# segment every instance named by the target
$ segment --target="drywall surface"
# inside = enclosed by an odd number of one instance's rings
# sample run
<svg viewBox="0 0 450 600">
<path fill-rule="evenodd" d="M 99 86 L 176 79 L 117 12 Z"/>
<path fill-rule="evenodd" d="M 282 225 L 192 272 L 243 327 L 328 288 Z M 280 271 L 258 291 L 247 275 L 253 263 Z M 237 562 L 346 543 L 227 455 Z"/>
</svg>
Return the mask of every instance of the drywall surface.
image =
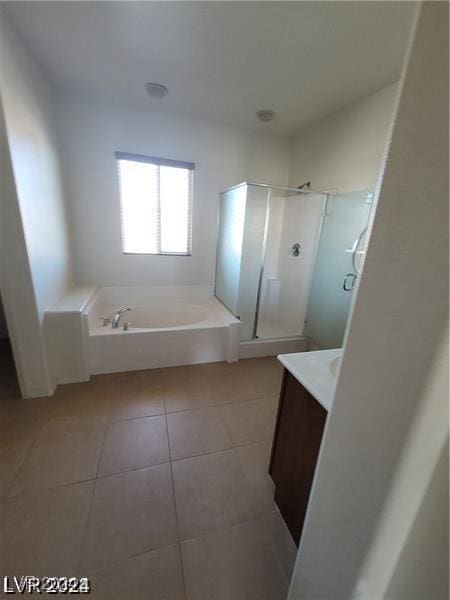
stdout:
<svg viewBox="0 0 450 600">
<path fill-rule="evenodd" d="M 364 580 L 371 548 L 389 495 L 396 485 L 399 465 L 426 391 L 426 387 L 448 319 L 448 4 L 439 2 L 425 2 L 417 7 L 420 11 L 411 51 L 402 83 L 402 91 L 383 178 L 377 195 L 378 201 L 363 273 L 360 280 L 346 341 L 333 406 L 329 416 L 319 463 L 289 595 L 289 599 L 349 598 L 353 595 L 367 598 L 383 596 L 371 594 L 371 580 Z M 435 440 L 429 438 L 422 445 L 422 453 L 436 457 Z M 425 552 L 422 557 L 424 568 L 433 567 L 434 552 Z M 423 483 L 425 476 L 423 462 L 416 473 Z M 409 502 L 418 503 L 415 496 L 405 500 L 405 513 Z M 410 512 L 413 527 L 418 512 Z"/>
<path fill-rule="evenodd" d="M 52 120 L 54 113 L 51 91 L 46 81 L 7 23 L 2 23 L 2 50 L 1 57 L 2 91 L 6 126 L 16 186 L 27 246 L 38 308 L 41 316 L 62 297 L 71 282 L 71 267 L 60 168 Z"/>
<path fill-rule="evenodd" d="M 375 187 L 384 148 L 398 87 L 397 82 L 356 103 L 347 106 L 296 134 L 292 140 L 289 184 L 294 187 L 310 180 L 313 188 L 319 190 L 337 189 L 339 191 L 348 191 Z"/>
<path fill-rule="evenodd" d="M 1 91 L 6 131 L 14 179 L 14 194 L 18 203 L 19 216 L 15 211 L 12 207 L 8 217 L 14 220 L 13 232 L 19 218 L 26 245 L 27 267 L 18 260 L 17 269 L 29 268 L 32 280 L 32 287 L 30 303 L 35 305 L 40 327 L 46 310 L 55 304 L 64 294 L 71 282 L 71 269 L 69 247 L 65 216 L 65 210 L 58 157 L 52 123 L 54 112 L 50 87 L 6 20 L 2 16 L 0 50 Z M 51 375 L 44 387 L 42 378 L 46 379 L 45 357 L 41 357 L 43 376 L 28 385 L 41 395 L 52 391 Z M 13 296 L 8 299 L 4 298 L 5 304 L 21 303 L 19 299 Z M 33 309 L 30 305 L 30 315 L 22 315 L 23 319 L 34 318 Z M 37 353 L 42 352 L 43 344 L 35 349 Z M 23 243 L 18 233 L 17 244 Z M 11 246 L 9 257 L 16 250 Z M 21 249 L 18 254 L 25 260 Z M 3 296 L 9 292 L 2 289 Z M 10 227 L 6 221 L 5 228 Z M 25 293 L 23 289 L 17 293 Z"/>
<path fill-rule="evenodd" d="M 430 374 L 423 391 L 421 403 L 411 428 L 399 462 L 390 492 L 377 527 L 377 531 L 355 590 L 355 596 L 362 600 L 370 596 L 376 598 L 386 597 L 398 600 L 448 598 L 448 422 L 448 330 L 437 351 Z M 426 547 L 427 561 L 422 557 Z"/>
<path fill-rule="evenodd" d="M 285 138 L 243 130 L 233 127 L 159 114 L 155 110 L 155 102 L 149 99 L 149 111 L 127 109 L 114 104 L 84 98 L 71 93 L 61 93 L 59 100 L 59 129 L 61 142 L 63 170 L 68 192 L 68 205 L 77 282 L 104 285 L 148 285 L 213 284 L 214 278 L 219 206 L 219 192 L 244 180 L 256 180 L 281 184 L 288 182 L 288 144 Z M 193 248 L 191 257 L 139 255 L 126 255 L 122 254 L 118 179 L 114 151 L 123 151 L 195 162 L 193 210 Z"/>
<path fill-rule="evenodd" d="M 17 373 L 22 395 L 26 397 L 41 396 L 48 393 L 49 384 L 40 324 L 20 212 L 17 197 L 6 133 L 3 109 L 0 102 L 0 180 L 1 184 L 0 209 L 0 284 L 4 309 L 9 326 L 10 339 L 15 360 Z"/>
<path fill-rule="evenodd" d="M 448 574 L 449 568 L 449 542 L 448 538 L 449 506 L 448 476 L 449 472 L 448 442 L 443 449 L 422 502 L 401 553 L 385 595 L 386 600 L 423 600 L 424 598 L 438 600 L 446 600 L 449 596 Z M 423 555 L 431 551 L 430 555 L 424 562 Z"/>
</svg>

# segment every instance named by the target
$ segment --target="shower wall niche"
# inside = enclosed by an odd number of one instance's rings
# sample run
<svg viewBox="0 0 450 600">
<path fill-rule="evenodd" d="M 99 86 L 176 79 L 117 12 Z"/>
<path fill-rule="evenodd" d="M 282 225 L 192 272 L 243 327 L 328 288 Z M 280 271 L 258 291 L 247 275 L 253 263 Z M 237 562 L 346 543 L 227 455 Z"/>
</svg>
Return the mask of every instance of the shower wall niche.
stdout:
<svg viewBox="0 0 450 600">
<path fill-rule="evenodd" d="M 322 213 L 326 195 L 258 184 L 244 183 L 222 192 L 220 199 L 220 214 L 216 274 L 216 295 L 241 321 L 241 340 L 301 337 L 302 333 L 320 228 Z"/>
</svg>

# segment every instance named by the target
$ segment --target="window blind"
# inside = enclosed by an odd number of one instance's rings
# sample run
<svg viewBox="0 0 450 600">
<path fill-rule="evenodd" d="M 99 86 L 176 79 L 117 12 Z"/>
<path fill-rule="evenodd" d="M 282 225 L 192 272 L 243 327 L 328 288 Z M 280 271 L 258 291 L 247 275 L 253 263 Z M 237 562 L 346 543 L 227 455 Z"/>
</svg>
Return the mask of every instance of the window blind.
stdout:
<svg viewBox="0 0 450 600">
<path fill-rule="evenodd" d="M 119 174 L 123 253 L 131 254 L 190 255 L 192 251 L 192 201 L 194 164 L 182 161 L 117 152 L 116 156 Z"/>
</svg>

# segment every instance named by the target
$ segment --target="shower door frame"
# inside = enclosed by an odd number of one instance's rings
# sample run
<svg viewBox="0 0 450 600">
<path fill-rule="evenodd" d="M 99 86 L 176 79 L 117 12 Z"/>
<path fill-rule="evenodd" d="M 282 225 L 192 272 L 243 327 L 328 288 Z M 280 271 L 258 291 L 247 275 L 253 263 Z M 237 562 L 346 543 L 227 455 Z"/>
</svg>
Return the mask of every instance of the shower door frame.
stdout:
<svg viewBox="0 0 450 600">
<path fill-rule="evenodd" d="M 265 218 L 263 238 L 261 253 L 261 261 L 255 309 L 255 314 L 253 322 L 252 337 L 248 340 L 241 340 L 242 342 L 267 341 L 300 338 L 302 334 L 297 334 L 267 338 L 257 338 L 257 332 L 261 301 L 261 295 L 264 277 L 268 233 L 270 218 L 270 201 L 272 197 L 272 190 L 278 190 L 293 193 L 300 196 L 302 194 L 317 194 L 323 196 L 321 200 L 323 205 L 322 207 L 320 221 L 316 236 L 314 254 L 316 255 L 323 225 L 329 196 L 337 193 L 337 190 L 315 190 L 310 188 L 302 189 L 285 186 L 254 182 L 244 182 L 226 188 L 220 195 L 243 186 L 249 187 L 250 186 L 267 189 Z M 214 289 L 215 297 L 240 320 L 240 316 L 234 313 L 217 295 L 217 268 L 218 254 L 216 251 L 216 273 Z M 313 271 L 312 269 L 308 283 L 309 287 L 312 281 Z M 220 225 L 220 210 L 218 220 Z"/>
</svg>

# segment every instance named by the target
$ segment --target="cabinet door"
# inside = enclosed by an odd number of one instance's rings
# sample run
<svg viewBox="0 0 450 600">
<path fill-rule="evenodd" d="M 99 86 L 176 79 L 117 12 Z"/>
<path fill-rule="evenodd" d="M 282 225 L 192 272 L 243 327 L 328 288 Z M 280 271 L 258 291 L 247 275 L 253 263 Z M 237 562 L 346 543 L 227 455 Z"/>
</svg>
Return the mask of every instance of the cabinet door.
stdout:
<svg viewBox="0 0 450 600">
<path fill-rule="evenodd" d="M 269 471 L 276 486 L 275 500 L 290 532 L 296 544 L 298 545 L 302 530 L 326 418 L 328 413 L 311 394 L 289 373 L 285 371 L 281 393 Z"/>
</svg>

